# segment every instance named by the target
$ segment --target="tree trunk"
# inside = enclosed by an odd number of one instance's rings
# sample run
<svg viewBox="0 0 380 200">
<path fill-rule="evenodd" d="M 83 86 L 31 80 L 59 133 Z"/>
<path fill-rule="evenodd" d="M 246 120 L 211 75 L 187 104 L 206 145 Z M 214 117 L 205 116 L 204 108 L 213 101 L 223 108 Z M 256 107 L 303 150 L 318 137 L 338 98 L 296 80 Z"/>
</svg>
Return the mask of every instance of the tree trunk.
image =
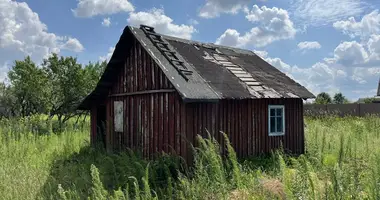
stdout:
<svg viewBox="0 0 380 200">
<path fill-rule="evenodd" d="M 60 113 L 58 116 L 59 130 L 59 132 L 62 132 L 62 116 Z"/>
</svg>

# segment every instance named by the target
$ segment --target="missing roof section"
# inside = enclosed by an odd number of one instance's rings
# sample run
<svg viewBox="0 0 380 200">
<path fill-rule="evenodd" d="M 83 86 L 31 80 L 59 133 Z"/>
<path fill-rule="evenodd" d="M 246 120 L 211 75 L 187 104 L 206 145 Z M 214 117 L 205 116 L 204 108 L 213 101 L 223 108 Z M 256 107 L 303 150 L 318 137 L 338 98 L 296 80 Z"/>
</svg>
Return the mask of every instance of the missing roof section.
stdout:
<svg viewBox="0 0 380 200">
<path fill-rule="evenodd" d="M 187 68 L 184 64 L 185 63 L 178 55 L 177 57 L 177 52 L 171 46 L 161 35 L 155 32 L 153 27 L 148 26 L 144 25 L 139 26 L 154 45 L 168 60 L 175 68 L 183 78 L 187 81 L 189 80 L 193 73 L 193 71 Z"/>
<path fill-rule="evenodd" d="M 252 95 L 257 98 L 279 98 L 282 96 L 272 88 L 266 86 L 261 83 L 253 78 L 252 75 L 243 68 L 238 65 L 235 64 L 230 61 L 227 56 L 222 53 L 216 48 L 214 54 L 213 52 L 211 56 L 207 51 L 204 51 L 204 55 L 203 57 L 204 59 L 222 66 L 226 68 L 227 69 L 241 81 L 251 94 Z"/>
</svg>

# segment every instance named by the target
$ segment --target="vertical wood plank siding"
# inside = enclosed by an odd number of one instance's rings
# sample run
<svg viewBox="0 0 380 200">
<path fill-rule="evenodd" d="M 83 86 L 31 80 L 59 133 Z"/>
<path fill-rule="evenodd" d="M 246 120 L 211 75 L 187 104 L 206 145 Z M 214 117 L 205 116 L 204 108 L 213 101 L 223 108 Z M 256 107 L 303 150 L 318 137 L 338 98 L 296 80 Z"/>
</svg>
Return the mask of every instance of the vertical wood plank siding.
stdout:
<svg viewBox="0 0 380 200">
<path fill-rule="evenodd" d="M 227 134 L 231 143 L 239 157 L 243 157 L 268 153 L 272 150 L 283 147 L 286 152 L 290 153 L 299 154 L 304 153 L 304 128 L 302 100 L 298 99 L 260 99 L 256 100 L 223 100 L 218 103 L 197 103 L 185 104 L 187 109 L 187 123 L 200 128 L 194 129 L 187 129 L 185 133 L 193 144 L 196 134 L 207 136 L 206 129 L 218 140 L 220 144 L 224 146 L 223 136 L 219 133 L 221 131 Z M 285 136 L 268 136 L 268 106 L 272 104 L 275 105 L 285 105 Z"/>
<path fill-rule="evenodd" d="M 156 152 L 178 153 L 189 162 L 191 161 L 191 153 L 190 144 L 196 144 L 196 135 L 207 136 L 206 129 L 224 146 L 223 136 L 218 131 L 226 132 L 239 157 L 267 153 L 274 149 L 278 148 L 282 145 L 287 152 L 299 154 L 304 152 L 303 104 L 301 99 L 268 99 L 246 100 L 222 100 L 217 103 L 184 103 L 177 92 L 167 93 L 141 94 L 130 96 L 107 97 L 107 126 L 106 143 L 107 149 L 117 151 L 129 148 L 142 151 L 144 157 L 154 158 Z M 144 50 L 140 44 L 134 41 L 130 51 L 126 53 L 126 62 L 120 66 L 119 73 L 108 95 L 150 90 L 169 89 L 174 88 L 161 70 Z M 268 136 L 268 108 L 269 104 L 285 105 L 285 136 Z M 113 101 L 124 101 L 124 132 L 114 132 L 114 110 Z M 95 122 L 92 120 L 91 128 L 93 131 Z M 92 110 L 92 117 L 97 114 Z"/>
</svg>

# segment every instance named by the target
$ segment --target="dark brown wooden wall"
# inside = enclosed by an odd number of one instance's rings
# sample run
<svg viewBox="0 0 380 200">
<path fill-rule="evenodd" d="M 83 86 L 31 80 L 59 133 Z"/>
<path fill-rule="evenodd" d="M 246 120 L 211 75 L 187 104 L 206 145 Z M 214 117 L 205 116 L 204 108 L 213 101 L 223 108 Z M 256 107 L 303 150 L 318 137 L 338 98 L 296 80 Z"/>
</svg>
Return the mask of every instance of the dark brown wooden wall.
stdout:
<svg viewBox="0 0 380 200">
<path fill-rule="evenodd" d="M 216 104 L 209 103 L 193 104 L 187 104 L 186 108 L 187 134 L 188 140 L 194 141 L 196 134 L 206 136 L 205 128 L 224 146 L 224 141 L 220 132 L 221 131 L 227 134 L 232 145 L 235 149 L 239 157 L 245 157 L 251 155 L 257 155 L 261 153 L 268 153 L 273 149 L 279 148 L 282 145 L 285 150 L 290 153 L 300 154 L 304 152 L 304 128 L 302 100 L 298 99 L 260 99 L 256 100 L 223 100 Z M 268 136 L 268 105 L 285 105 L 285 136 Z"/>
<path fill-rule="evenodd" d="M 119 73 L 115 78 L 113 86 L 109 94 L 116 94 L 136 92 L 149 90 L 168 89 L 174 88 L 159 67 L 138 42 L 134 39 L 133 46 L 130 51 L 131 52 L 126 52 L 126 61 L 124 66 L 120 66 Z"/>
<path fill-rule="evenodd" d="M 169 113 L 175 104 L 179 105 L 179 100 L 173 98 L 177 98 L 177 93 L 171 92 L 148 94 L 142 94 L 127 96 L 111 96 L 113 95 L 165 89 L 174 89 L 174 88 L 159 67 L 155 63 L 153 59 L 147 54 L 140 44 L 135 41 L 130 52 L 126 52 L 126 61 L 124 65 L 120 67 L 119 74 L 115 79 L 113 86 L 109 94 L 110 96 L 107 101 L 107 132 L 106 141 L 108 149 L 113 150 L 122 150 L 127 148 L 138 149 L 144 149 L 144 154 L 151 155 L 149 152 L 159 151 L 170 147 L 162 147 L 163 141 L 169 135 L 162 135 L 166 130 L 163 125 L 165 119 L 165 125 L 168 120 Z M 113 127 L 114 113 L 113 101 L 124 101 L 124 133 L 115 132 Z"/>
<path fill-rule="evenodd" d="M 281 143 L 287 151 L 298 154 L 304 152 L 303 104 L 301 99 L 271 99 L 249 100 L 223 100 L 218 103 L 184 103 L 177 92 L 169 92 L 146 94 L 139 94 L 127 96 L 112 96 L 116 94 L 132 93 L 140 91 L 145 91 L 165 89 L 173 89 L 172 85 L 160 69 L 135 40 L 132 50 L 126 53 L 126 63 L 120 68 L 106 103 L 107 127 L 106 143 L 107 149 L 119 151 L 128 148 L 143 150 L 144 156 L 151 158 L 157 152 L 175 152 L 187 159 L 191 159 L 189 144 L 194 143 L 197 134 L 206 136 L 206 128 L 223 146 L 223 140 L 219 130 L 227 133 L 233 146 L 240 157 L 262 153 L 268 153 L 272 149 L 280 147 Z M 268 136 L 268 104 L 285 105 L 286 127 L 285 136 Z M 124 101 L 124 131 L 119 133 L 114 131 L 114 110 L 113 101 Z M 97 130 L 93 124 L 97 122 L 92 119 L 92 132 Z M 91 111 L 92 117 L 96 115 L 96 108 Z"/>
</svg>

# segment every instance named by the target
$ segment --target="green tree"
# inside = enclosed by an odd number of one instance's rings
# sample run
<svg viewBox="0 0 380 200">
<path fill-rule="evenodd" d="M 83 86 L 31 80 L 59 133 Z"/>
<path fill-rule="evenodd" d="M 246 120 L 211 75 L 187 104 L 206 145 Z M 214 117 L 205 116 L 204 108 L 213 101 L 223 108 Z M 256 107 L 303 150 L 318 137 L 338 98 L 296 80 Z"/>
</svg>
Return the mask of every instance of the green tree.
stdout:
<svg viewBox="0 0 380 200">
<path fill-rule="evenodd" d="M 49 58 L 45 59 L 42 65 L 45 73 L 46 73 L 49 80 L 49 105 L 50 111 L 49 113 L 51 117 L 57 115 L 60 126 L 71 118 L 81 113 L 76 112 L 76 109 L 79 104 L 94 88 L 104 70 L 106 64 L 105 62 L 101 63 L 98 62 L 94 64 L 90 63 L 82 68 L 82 65 L 78 63 L 76 58 L 72 57 L 60 57 L 56 54 L 52 54 Z"/>
<path fill-rule="evenodd" d="M 315 101 L 316 104 L 331 104 L 332 102 L 332 100 L 329 94 L 325 92 L 321 92 L 323 93 L 318 94 Z"/>
<path fill-rule="evenodd" d="M 102 62 L 90 63 L 86 65 L 85 66 L 83 70 L 84 70 L 84 82 L 86 89 L 88 93 L 92 91 L 95 87 L 97 84 L 107 65 L 108 64 L 104 61 Z"/>
<path fill-rule="evenodd" d="M 11 91 L 14 96 L 17 109 L 13 111 L 18 113 L 22 116 L 27 116 L 38 113 L 46 113 L 48 109 L 47 107 L 48 95 L 48 79 L 46 75 L 42 69 L 38 68 L 28 55 L 23 61 L 15 61 L 14 65 L 7 75 L 10 81 L 11 87 L 7 92 Z"/>
<path fill-rule="evenodd" d="M 83 79 L 84 73 L 80 64 L 78 64 L 76 58 L 70 57 L 59 57 L 55 53 L 48 58 L 43 61 L 42 67 L 48 78 L 49 86 L 49 100 L 48 104 L 49 108 L 49 115 L 52 117 L 57 115 L 59 123 L 62 128 L 62 124 L 75 115 L 75 107 L 79 102 L 82 98 L 86 92 L 83 85 L 84 80 Z"/>
<path fill-rule="evenodd" d="M 7 85 L 4 83 L 0 83 L 0 115 L 1 117 L 5 117 L 18 116 L 19 114 L 17 111 L 19 110 L 17 106 L 16 100 L 17 100 L 15 96 L 14 95 L 13 89 L 11 86 Z"/>
<path fill-rule="evenodd" d="M 339 92 L 340 93 L 336 93 L 333 98 L 333 103 L 338 104 L 344 104 L 349 102 L 347 98 L 341 93 Z"/>
<path fill-rule="evenodd" d="M 364 103 L 369 104 L 369 103 L 373 103 L 374 99 L 375 100 L 377 99 L 373 97 L 368 97 L 363 99 Z"/>
<path fill-rule="evenodd" d="M 75 110 L 79 104 L 95 87 L 104 71 L 107 64 L 106 62 L 89 63 L 83 67 L 78 63 L 76 58 L 70 57 L 60 57 L 56 54 L 52 54 L 51 56 L 45 59 L 40 67 L 38 66 L 28 57 L 21 61 L 15 61 L 14 65 L 8 74 L 10 85 L 0 83 L 0 116 L 28 116 L 33 114 L 42 113 L 49 114 L 50 117 L 57 116 L 60 126 L 73 116 L 85 113 L 79 113 Z"/>
</svg>

